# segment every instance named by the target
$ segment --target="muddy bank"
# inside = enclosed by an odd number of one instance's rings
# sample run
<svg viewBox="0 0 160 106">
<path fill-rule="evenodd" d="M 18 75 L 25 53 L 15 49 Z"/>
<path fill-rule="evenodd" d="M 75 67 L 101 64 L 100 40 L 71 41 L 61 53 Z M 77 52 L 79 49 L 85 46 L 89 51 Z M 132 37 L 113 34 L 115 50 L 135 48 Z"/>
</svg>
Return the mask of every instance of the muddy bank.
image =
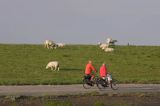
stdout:
<svg viewBox="0 0 160 106">
<path fill-rule="evenodd" d="M 101 95 L 92 94 L 84 95 L 75 95 L 55 96 L 45 96 L 41 97 L 25 96 L 1 96 L 0 99 L 0 106 L 57 106 L 55 105 L 62 106 L 159 106 L 160 102 L 160 93 L 133 93 L 131 94 L 123 94 Z"/>
</svg>

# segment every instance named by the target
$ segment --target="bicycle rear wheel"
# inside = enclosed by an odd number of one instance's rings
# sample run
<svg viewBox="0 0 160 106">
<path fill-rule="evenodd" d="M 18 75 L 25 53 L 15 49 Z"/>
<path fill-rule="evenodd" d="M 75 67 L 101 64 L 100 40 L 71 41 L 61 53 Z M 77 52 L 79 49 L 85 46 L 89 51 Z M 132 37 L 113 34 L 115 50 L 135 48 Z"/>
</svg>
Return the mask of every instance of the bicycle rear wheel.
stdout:
<svg viewBox="0 0 160 106">
<path fill-rule="evenodd" d="M 83 79 L 83 87 L 86 89 L 90 89 L 92 86 L 91 82 L 89 80 L 85 79 Z"/>
<path fill-rule="evenodd" d="M 106 82 L 102 79 L 98 79 L 96 85 L 97 83 L 97 87 L 100 89 L 105 89 L 107 86 Z"/>
</svg>

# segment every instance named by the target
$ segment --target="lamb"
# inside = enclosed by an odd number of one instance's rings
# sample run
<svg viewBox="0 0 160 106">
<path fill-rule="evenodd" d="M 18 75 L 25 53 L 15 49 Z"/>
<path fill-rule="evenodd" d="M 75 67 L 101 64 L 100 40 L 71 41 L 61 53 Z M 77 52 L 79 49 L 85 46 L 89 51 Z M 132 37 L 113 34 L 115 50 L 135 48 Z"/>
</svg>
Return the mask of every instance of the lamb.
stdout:
<svg viewBox="0 0 160 106">
<path fill-rule="evenodd" d="M 112 48 L 105 48 L 104 51 L 107 52 L 111 52 L 115 50 Z"/>
<path fill-rule="evenodd" d="M 101 43 L 103 44 L 100 44 L 100 48 L 103 50 L 107 48 L 108 48 L 109 45 L 105 43 Z"/>
<path fill-rule="evenodd" d="M 59 72 L 59 62 L 57 61 L 51 61 L 47 64 L 46 69 L 51 68 L 52 71 L 53 69 L 54 67 L 54 71 L 58 70 Z"/>
</svg>

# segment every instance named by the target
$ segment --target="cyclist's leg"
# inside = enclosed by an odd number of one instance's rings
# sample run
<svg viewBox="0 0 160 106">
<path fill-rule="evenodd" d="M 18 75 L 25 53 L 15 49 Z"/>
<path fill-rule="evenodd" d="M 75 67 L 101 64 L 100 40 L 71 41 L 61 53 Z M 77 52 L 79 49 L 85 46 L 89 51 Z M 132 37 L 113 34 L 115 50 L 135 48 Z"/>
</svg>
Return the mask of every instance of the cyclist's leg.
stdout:
<svg viewBox="0 0 160 106">
<path fill-rule="evenodd" d="M 96 77 L 92 74 L 88 75 L 90 76 L 90 79 L 89 80 L 92 87 L 94 84 L 94 77 Z"/>
<path fill-rule="evenodd" d="M 89 74 L 85 74 L 85 79 L 91 80 L 90 79 L 90 75 Z"/>
<path fill-rule="evenodd" d="M 91 80 L 92 82 L 95 76 L 92 74 L 91 75 Z"/>
<path fill-rule="evenodd" d="M 100 77 L 104 80 L 106 80 L 106 78 L 104 77 Z"/>
<path fill-rule="evenodd" d="M 107 74 L 107 78 L 109 85 L 112 80 L 111 75 L 109 74 Z"/>
</svg>

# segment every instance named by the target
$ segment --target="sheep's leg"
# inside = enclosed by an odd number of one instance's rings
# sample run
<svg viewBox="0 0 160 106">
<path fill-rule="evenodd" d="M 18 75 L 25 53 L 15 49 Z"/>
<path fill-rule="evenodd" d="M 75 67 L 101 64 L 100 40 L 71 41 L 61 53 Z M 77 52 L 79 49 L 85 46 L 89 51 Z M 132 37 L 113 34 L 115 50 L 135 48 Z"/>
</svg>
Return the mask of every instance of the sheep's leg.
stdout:
<svg viewBox="0 0 160 106">
<path fill-rule="evenodd" d="M 55 67 L 54 71 L 56 71 L 57 68 Z"/>
<path fill-rule="evenodd" d="M 53 46 L 49 45 L 49 48 L 52 49 L 52 47 Z"/>
<path fill-rule="evenodd" d="M 53 70 L 53 67 L 51 67 L 51 70 Z"/>
<path fill-rule="evenodd" d="M 47 43 L 47 49 L 49 49 L 49 45 Z"/>
<path fill-rule="evenodd" d="M 55 44 L 54 49 L 57 49 L 57 46 Z"/>
<path fill-rule="evenodd" d="M 58 66 L 58 70 L 59 72 L 59 68 Z"/>
</svg>

